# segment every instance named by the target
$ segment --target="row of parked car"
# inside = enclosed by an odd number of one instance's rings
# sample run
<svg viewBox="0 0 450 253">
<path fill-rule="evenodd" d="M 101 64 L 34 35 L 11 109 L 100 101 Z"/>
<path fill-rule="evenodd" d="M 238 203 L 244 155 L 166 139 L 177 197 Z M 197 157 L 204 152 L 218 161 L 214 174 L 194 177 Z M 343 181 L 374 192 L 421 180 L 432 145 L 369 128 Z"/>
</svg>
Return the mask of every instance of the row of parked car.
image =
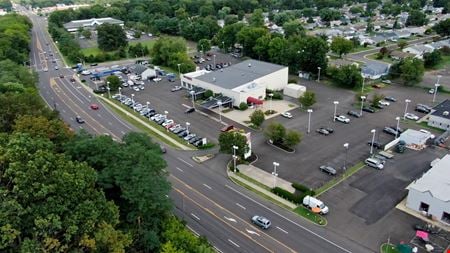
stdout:
<svg viewBox="0 0 450 253">
<path fill-rule="evenodd" d="M 151 120 L 160 125 L 169 131 L 175 134 L 179 137 L 182 138 L 190 144 L 200 148 L 204 143 L 203 138 L 192 132 L 186 127 L 184 125 L 178 124 L 172 119 L 167 118 L 166 114 L 157 113 L 155 109 L 150 107 L 149 104 L 142 104 L 124 95 L 116 94 L 111 97 L 117 100 L 123 104 L 131 108 L 142 116 L 147 118 Z M 188 108 L 185 113 L 190 113 L 196 110 L 194 109 L 195 108 Z"/>
</svg>

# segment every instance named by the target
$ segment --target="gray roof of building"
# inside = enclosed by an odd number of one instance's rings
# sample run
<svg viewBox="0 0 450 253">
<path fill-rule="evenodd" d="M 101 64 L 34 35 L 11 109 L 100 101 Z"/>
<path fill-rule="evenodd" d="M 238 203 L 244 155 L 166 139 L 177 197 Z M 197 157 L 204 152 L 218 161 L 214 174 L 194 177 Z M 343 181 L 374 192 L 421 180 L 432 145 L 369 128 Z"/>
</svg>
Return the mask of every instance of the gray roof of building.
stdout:
<svg viewBox="0 0 450 253">
<path fill-rule="evenodd" d="M 433 197 L 446 202 L 450 201 L 450 155 L 448 154 L 445 156 L 429 170 L 419 179 L 410 184 L 406 189 L 414 189 L 422 193 L 429 192 Z"/>
<path fill-rule="evenodd" d="M 267 75 L 282 69 L 287 68 L 286 66 L 279 65 L 261 61 L 250 59 L 223 69 L 221 70 L 215 71 L 193 78 L 206 82 L 211 83 L 222 88 L 229 89 L 233 89 L 240 86 Z"/>
<path fill-rule="evenodd" d="M 387 74 L 389 70 L 390 66 L 389 64 L 380 63 L 372 61 L 371 62 L 365 63 L 363 67 L 361 69 L 362 73 L 370 75 L 376 75 Z"/>
<path fill-rule="evenodd" d="M 121 24 L 124 22 L 123 21 L 116 19 L 108 17 L 106 18 L 96 18 L 81 20 L 74 20 L 64 24 L 64 26 L 66 29 L 75 28 L 84 27 L 91 24 L 94 21 L 100 24 L 106 23 L 113 24 Z"/>
<path fill-rule="evenodd" d="M 433 108 L 434 112 L 430 115 L 442 117 L 443 118 L 450 119 L 450 100 L 448 99 L 446 99 L 446 100 L 437 105 Z M 446 112 L 448 113 L 445 113 Z"/>
</svg>

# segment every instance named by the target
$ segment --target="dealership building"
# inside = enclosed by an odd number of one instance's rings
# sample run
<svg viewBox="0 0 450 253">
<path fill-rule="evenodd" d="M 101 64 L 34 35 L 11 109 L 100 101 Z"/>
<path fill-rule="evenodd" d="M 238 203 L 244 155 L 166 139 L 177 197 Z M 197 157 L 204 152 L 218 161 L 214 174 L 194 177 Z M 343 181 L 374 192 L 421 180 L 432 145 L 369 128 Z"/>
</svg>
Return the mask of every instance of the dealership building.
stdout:
<svg viewBox="0 0 450 253">
<path fill-rule="evenodd" d="M 199 70 L 194 72 L 183 74 L 181 78 L 183 88 L 187 89 L 196 94 L 209 90 L 216 94 L 222 94 L 208 102 L 204 106 L 210 108 L 216 107 L 218 102 L 225 106 L 228 105 L 238 106 L 243 102 L 250 104 L 262 104 L 266 96 L 266 89 L 275 90 L 283 90 L 286 86 L 288 82 L 288 67 L 261 61 L 253 60 L 246 60 L 242 62 L 219 70 L 213 71 Z"/>
</svg>

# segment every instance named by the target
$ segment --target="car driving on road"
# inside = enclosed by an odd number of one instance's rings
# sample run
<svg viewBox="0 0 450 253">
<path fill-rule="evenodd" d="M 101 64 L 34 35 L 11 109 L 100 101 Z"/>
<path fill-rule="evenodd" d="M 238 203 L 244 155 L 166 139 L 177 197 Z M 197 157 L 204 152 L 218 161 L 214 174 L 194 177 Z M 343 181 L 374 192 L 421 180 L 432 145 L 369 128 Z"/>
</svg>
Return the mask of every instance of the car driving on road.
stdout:
<svg viewBox="0 0 450 253">
<path fill-rule="evenodd" d="M 258 226 L 264 229 L 268 229 L 271 225 L 271 221 L 266 218 L 262 216 L 256 215 L 251 218 L 252 223 L 253 223 Z"/>
</svg>

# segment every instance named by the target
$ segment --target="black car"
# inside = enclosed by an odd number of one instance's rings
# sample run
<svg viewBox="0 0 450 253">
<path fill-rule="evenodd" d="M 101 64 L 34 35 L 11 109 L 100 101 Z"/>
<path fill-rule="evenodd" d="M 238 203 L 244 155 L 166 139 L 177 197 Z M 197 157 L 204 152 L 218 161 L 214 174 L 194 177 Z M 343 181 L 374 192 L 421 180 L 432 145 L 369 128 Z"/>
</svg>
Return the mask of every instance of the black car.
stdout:
<svg viewBox="0 0 450 253">
<path fill-rule="evenodd" d="M 378 142 L 374 141 L 373 143 L 373 147 L 377 149 L 382 149 L 382 145 Z M 371 146 L 372 142 L 370 141 L 369 140 L 368 145 Z"/>
<path fill-rule="evenodd" d="M 398 128 L 395 126 L 391 126 L 389 127 L 395 130 L 398 130 L 399 134 L 405 131 L 403 130 L 405 129 L 403 129 L 399 127 Z"/>
<path fill-rule="evenodd" d="M 348 111 L 348 113 L 347 114 L 356 118 L 360 118 L 361 116 L 361 114 L 355 111 Z"/>
<path fill-rule="evenodd" d="M 375 113 L 375 109 L 374 109 L 370 107 L 363 107 L 363 109 L 362 110 L 366 112 L 373 113 Z"/>
<path fill-rule="evenodd" d="M 185 110 L 186 115 L 187 114 L 191 113 L 195 111 L 195 108 L 193 107 L 191 107 Z"/>
<path fill-rule="evenodd" d="M 430 109 L 422 106 L 416 106 L 415 111 L 417 111 L 423 113 L 430 113 L 431 111 Z"/>
<path fill-rule="evenodd" d="M 192 144 L 196 147 L 199 147 L 203 145 L 203 141 L 204 140 L 200 139 L 198 140 Z"/>
<path fill-rule="evenodd" d="M 182 127 L 180 128 L 176 129 L 172 132 L 175 134 L 178 134 L 186 130 L 186 128 Z"/>
<path fill-rule="evenodd" d="M 76 120 L 77 123 L 81 124 L 85 123 L 84 118 L 83 120 L 80 116 L 76 116 L 75 120 Z"/>
<path fill-rule="evenodd" d="M 202 138 L 198 136 L 196 137 L 195 137 L 189 140 L 189 144 L 193 144 L 197 141 L 201 139 Z"/>
<path fill-rule="evenodd" d="M 182 138 L 188 135 L 188 133 L 185 129 L 184 131 L 182 131 L 176 135 L 179 137 Z"/>
<path fill-rule="evenodd" d="M 392 97 L 385 97 L 384 99 L 391 102 L 396 102 L 397 101 L 396 98 Z"/>
<path fill-rule="evenodd" d="M 394 135 L 394 136 L 398 134 L 398 132 L 394 129 L 390 127 L 384 127 L 383 132 L 388 133 L 386 134 Z"/>
<path fill-rule="evenodd" d="M 93 64 L 90 64 L 90 66 L 97 66 L 99 64 L 95 63 L 91 63 Z"/>
<path fill-rule="evenodd" d="M 330 134 L 334 132 L 334 129 L 329 127 L 321 127 L 324 129 L 330 133 Z"/>
<path fill-rule="evenodd" d="M 377 103 L 378 104 L 374 105 L 375 108 L 379 109 L 383 109 L 386 107 L 382 105 L 383 104 Z"/>
</svg>

